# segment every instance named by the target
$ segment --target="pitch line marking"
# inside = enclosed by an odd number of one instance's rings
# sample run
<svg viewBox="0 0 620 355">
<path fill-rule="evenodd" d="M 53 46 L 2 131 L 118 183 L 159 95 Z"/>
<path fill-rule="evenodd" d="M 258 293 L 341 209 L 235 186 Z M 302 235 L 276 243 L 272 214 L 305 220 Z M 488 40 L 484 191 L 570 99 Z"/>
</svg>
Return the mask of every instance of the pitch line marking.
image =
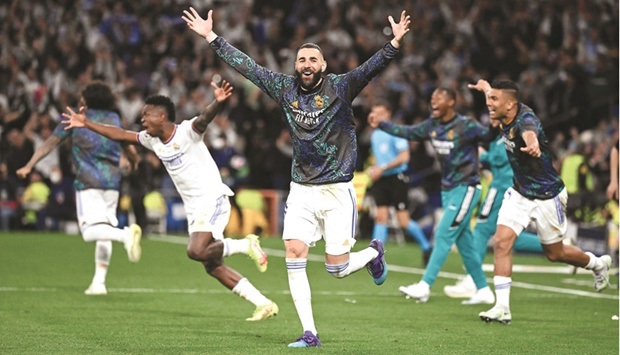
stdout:
<svg viewBox="0 0 620 355">
<path fill-rule="evenodd" d="M 585 291 L 540 285 L 532 284 L 512 280 L 512 287 L 516 287 L 525 289 L 536 290 L 586 297 L 619 300 L 620 298 L 617 294 L 615 295 Z M 566 267 L 553 267 L 525 265 L 516 265 L 512 267 L 514 271 L 519 270 L 525 272 L 546 272 L 559 273 L 557 269 L 565 270 L 562 273 L 568 274 Z M 151 240 L 171 243 L 176 244 L 187 244 L 187 237 L 162 235 L 149 238 Z M 395 265 L 389 264 L 389 270 L 391 271 L 412 274 L 416 274 L 423 275 L 424 269 Z M 285 253 L 283 250 L 264 248 L 263 250 L 270 256 L 285 257 Z M 460 278 L 464 275 L 448 272 L 440 272 L 437 276 L 455 280 Z M 317 255 L 309 254 L 307 260 L 319 262 L 324 262 L 324 257 Z M 485 264 L 482 269 L 489 272 L 489 265 Z M 492 279 L 488 278 L 487 281 L 492 283 Z"/>
</svg>

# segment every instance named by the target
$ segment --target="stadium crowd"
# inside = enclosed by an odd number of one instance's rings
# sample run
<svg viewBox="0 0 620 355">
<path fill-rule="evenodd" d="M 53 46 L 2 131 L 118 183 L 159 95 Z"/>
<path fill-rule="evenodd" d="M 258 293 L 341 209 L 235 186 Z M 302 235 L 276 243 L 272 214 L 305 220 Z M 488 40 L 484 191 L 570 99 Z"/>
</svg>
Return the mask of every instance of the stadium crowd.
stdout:
<svg viewBox="0 0 620 355">
<path fill-rule="evenodd" d="M 457 110 L 488 122 L 483 96 L 473 94 L 466 86 L 480 78 L 516 80 L 521 86 L 522 100 L 538 113 L 552 142 L 557 167 L 574 199 L 570 212 L 574 219 L 601 223 L 611 212 L 604 195 L 609 179 L 609 152 L 618 139 L 618 1 L 609 0 L 525 0 L 492 2 L 488 0 L 418 0 L 414 1 L 372 0 L 244 1 L 205 1 L 193 5 L 201 13 L 216 8 L 218 32 L 225 33 L 228 41 L 268 68 L 278 72 L 293 73 L 296 49 L 305 42 L 315 42 L 323 48 L 329 72 L 343 73 L 365 61 L 390 38 L 386 18 L 405 9 L 412 19 L 412 31 L 395 61 L 366 88 L 354 102 L 360 144 L 358 166 L 361 171 L 369 157 L 369 129 L 365 120 L 373 101 L 385 97 L 395 106 L 394 121 L 410 124 L 428 117 L 430 95 L 437 86 L 453 87 L 459 95 Z M 236 87 L 225 109 L 208 128 L 206 140 L 226 182 L 234 189 L 241 187 L 288 190 L 292 150 L 291 140 L 276 104 L 253 85 L 222 63 L 204 40 L 190 32 L 180 16 L 186 5 L 179 1 L 13 0 L 0 3 L 0 213 L 3 228 L 56 228 L 54 221 L 74 218 L 72 179 L 74 173 L 67 144 L 36 165 L 38 173 L 23 181 L 15 175 L 58 124 L 66 106 L 75 107 L 83 87 L 96 78 L 110 84 L 118 97 L 118 107 L 126 128 L 140 129 L 140 111 L 148 94 L 162 94 L 171 97 L 181 119 L 190 119 L 213 99 L 210 82 L 225 79 Z M 157 158 L 143 150 L 143 160 L 133 172 L 127 162 L 123 194 L 131 197 L 134 211 L 143 209 L 141 202 L 150 191 L 160 191 L 165 198 L 175 198 L 174 188 Z M 411 188 L 420 187 L 430 197 L 428 205 L 438 204 L 439 172 L 428 148 L 413 144 L 410 166 Z"/>
</svg>

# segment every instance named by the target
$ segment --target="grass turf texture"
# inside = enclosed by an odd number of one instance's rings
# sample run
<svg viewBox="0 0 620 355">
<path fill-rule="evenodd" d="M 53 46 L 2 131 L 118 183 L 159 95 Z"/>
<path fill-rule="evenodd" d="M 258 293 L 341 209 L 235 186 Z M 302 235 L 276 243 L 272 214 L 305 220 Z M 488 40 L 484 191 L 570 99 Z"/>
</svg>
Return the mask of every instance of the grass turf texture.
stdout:
<svg viewBox="0 0 620 355">
<path fill-rule="evenodd" d="M 289 293 L 281 240 L 275 238 L 261 240 L 270 257 L 269 268 L 265 274 L 259 273 L 250 259 L 240 254 L 226 259 L 226 263 L 235 268 L 280 306 L 280 313 L 276 318 L 260 322 L 245 322 L 255 308 L 250 303 L 234 295 L 205 273 L 201 265 L 186 258 L 183 240 L 172 243 L 149 239 L 143 240 L 143 256 L 140 264 L 129 264 L 121 244 L 116 243 L 107 280 L 108 296 L 85 296 L 83 292 L 90 282 L 94 271 L 94 243 L 84 243 L 80 237 L 60 234 L 0 233 L 0 354 L 287 354 L 303 351 L 337 354 L 525 354 L 619 354 L 618 323 L 610 318 L 618 313 L 618 290 L 614 288 L 603 292 L 608 298 L 591 298 L 593 278 L 589 275 L 549 274 L 513 274 L 513 280 L 533 285 L 532 290 L 513 286 L 511 302 L 513 325 L 485 324 L 476 315 L 491 305 L 464 306 L 442 294 L 443 285 L 455 283 L 453 278 L 440 277 L 434 286 L 428 304 L 418 304 L 401 296 L 396 288 L 420 280 L 419 269 L 391 270 L 385 285 L 375 286 L 367 272 L 363 270 L 343 280 L 334 279 L 326 273 L 323 262 L 308 261 L 308 273 L 312 288 L 315 320 L 324 346 L 319 349 L 287 349 L 287 345 L 303 333 Z M 387 244 L 387 264 L 414 268 L 421 267 L 421 254 L 416 245 Z M 515 264 L 553 265 L 538 255 L 515 255 Z M 462 269 L 458 254 L 452 253 L 442 270 L 460 274 Z M 537 285 L 588 292 L 585 296 L 538 290 Z M 310 251 L 322 259 L 323 244 Z M 366 247 L 368 240 L 359 240 L 354 250 Z M 492 263 L 492 254 L 484 262 Z"/>
</svg>

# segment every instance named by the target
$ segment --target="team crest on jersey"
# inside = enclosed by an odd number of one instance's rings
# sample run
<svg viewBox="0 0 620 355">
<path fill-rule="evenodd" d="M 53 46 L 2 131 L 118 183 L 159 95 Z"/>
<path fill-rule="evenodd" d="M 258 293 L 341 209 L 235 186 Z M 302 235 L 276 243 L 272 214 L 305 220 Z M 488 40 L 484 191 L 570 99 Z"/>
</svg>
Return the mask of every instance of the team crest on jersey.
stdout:
<svg viewBox="0 0 620 355">
<path fill-rule="evenodd" d="M 314 99 L 315 103 L 315 106 L 319 108 L 322 108 L 324 104 L 324 100 L 321 96 L 317 95 Z"/>
<path fill-rule="evenodd" d="M 452 129 L 448 131 L 447 138 L 451 140 L 454 138 L 454 132 Z"/>
<path fill-rule="evenodd" d="M 173 142 L 173 149 L 176 150 L 180 150 L 180 146 L 175 142 L 174 144 Z"/>
<path fill-rule="evenodd" d="M 291 105 L 295 108 L 299 108 L 299 104 L 298 101 L 293 101 Z"/>
</svg>

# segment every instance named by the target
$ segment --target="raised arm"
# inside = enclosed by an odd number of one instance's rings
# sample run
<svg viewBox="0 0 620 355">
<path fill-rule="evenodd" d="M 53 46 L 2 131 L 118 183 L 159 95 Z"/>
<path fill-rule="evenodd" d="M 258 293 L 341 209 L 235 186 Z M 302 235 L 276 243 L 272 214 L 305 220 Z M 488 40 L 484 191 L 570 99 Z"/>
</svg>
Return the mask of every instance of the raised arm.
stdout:
<svg viewBox="0 0 620 355">
<path fill-rule="evenodd" d="M 34 153 L 33 155 L 25 166 L 17 170 L 16 174 L 18 177 L 23 179 L 27 177 L 38 162 L 45 157 L 55 148 L 59 145 L 62 140 L 55 135 L 51 135 Z"/>
<path fill-rule="evenodd" d="M 249 80 L 276 101 L 278 101 L 282 92 L 282 88 L 290 87 L 294 79 L 293 75 L 289 75 L 274 72 L 260 65 L 246 54 L 233 46 L 222 38 L 217 36 L 213 31 L 213 21 L 212 17 L 213 11 L 209 10 L 206 21 L 201 17 L 193 7 L 188 10 L 184 10 L 183 20 L 187 23 L 188 27 L 208 41 L 215 52 L 223 61 Z"/>
<path fill-rule="evenodd" d="M 138 132 L 125 130 L 119 127 L 110 125 L 105 125 L 88 120 L 84 112 L 84 107 L 81 107 L 78 113 L 74 112 L 70 107 L 66 107 L 67 111 L 61 115 L 65 118 L 61 123 L 66 125 L 65 130 L 84 127 L 115 141 L 132 143 L 133 144 L 138 144 L 137 137 Z"/>
<path fill-rule="evenodd" d="M 217 84 L 211 81 L 211 85 L 214 89 L 215 100 L 208 106 L 203 111 L 200 115 L 193 123 L 193 128 L 200 133 L 204 133 L 208 125 L 214 118 L 219 110 L 220 104 L 231 96 L 233 89 L 231 84 L 224 80 L 220 88 Z"/>
</svg>

